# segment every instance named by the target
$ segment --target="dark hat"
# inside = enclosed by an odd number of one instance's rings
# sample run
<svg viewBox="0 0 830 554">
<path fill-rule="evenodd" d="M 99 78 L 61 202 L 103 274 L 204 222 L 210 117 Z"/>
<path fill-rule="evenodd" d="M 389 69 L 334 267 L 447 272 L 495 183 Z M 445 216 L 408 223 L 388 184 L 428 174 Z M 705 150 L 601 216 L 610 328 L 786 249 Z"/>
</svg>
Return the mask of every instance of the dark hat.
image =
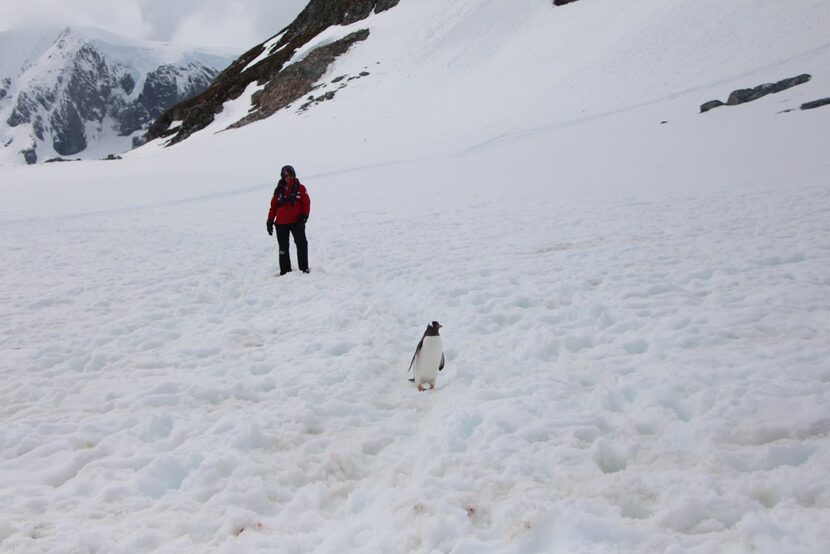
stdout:
<svg viewBox="0 0 830 554">
<path fill-rule="evenodd" d="M 296 177 L 296 172 L 294 168 L 290 165 L 286 165 L 284 166 L 283 166 L 280 172 L 280 177 L 281 177 L 287 173 L 292 177 Z"/>
</svg>

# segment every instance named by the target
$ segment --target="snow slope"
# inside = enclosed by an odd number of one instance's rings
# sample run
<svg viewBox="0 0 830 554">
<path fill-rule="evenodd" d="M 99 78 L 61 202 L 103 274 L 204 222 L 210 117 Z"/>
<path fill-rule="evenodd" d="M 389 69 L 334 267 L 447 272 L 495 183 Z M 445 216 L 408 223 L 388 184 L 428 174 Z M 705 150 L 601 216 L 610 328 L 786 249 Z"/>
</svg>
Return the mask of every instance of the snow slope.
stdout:
<svg viewBox="0 0 830 554">
<path fill-rule="evenodd" d="M 0 184 L 0 550 L 11 552 L 416 552 L 491 553 L 657 552 L 822 553 L 830 542 L 830 277 L 830 199 L 825 145 L 830 109 L 778 113 L 830 94 L 829 5 L 823 2 L 632 0 L 584 0 L 559 8 L 546 1 L 406 0 L 370 20 L 372 36 L 349 52 L 325 79 L 370 72 L 303 114 L 291 109 L 239 130 L 208 129 L 169 150 L 152 143 L 121 160 L 2 169 Z M 276 278 L 276 248 L 263 226 L 274 178 L 282 163 L 293 163 L 313 197 L 309 233 L 312 273 Z M 419 393 L 405 379 L 410 356 L 427 322 L 440 320 L 448 364 L 434 393 Z M 805 85 L 743 105 L 697 114 L 699 104 L 729 92 L 807 72 L 815 77 Z"/>
</svg>

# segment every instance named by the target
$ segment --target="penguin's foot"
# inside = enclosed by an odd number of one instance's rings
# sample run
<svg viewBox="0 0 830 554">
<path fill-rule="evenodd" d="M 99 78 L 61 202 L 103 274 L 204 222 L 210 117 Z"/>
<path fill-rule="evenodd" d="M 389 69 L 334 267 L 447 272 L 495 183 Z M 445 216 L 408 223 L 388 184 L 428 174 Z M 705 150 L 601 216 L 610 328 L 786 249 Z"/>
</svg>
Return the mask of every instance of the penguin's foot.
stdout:
<svg viewBox="0 0 830 554">
<path fill-rule="evenodd" d="M 435 388 L 435 384 L 430 384 L 430 390 L 434 390 Z"/>
<path fill-rule="evenodd" d="M 421 384 L 419 384 L 418 387 L 419 392 L 422 392 L 426 390 L 424 386 Z"/>
</svg>

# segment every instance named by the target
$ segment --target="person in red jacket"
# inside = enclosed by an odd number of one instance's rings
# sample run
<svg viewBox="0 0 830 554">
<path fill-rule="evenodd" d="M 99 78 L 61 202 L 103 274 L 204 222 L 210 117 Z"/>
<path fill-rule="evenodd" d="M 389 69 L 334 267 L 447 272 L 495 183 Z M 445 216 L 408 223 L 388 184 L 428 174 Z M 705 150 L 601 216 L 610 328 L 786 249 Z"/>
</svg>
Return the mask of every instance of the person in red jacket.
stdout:
<svg viewBox="0 0 830 554">
<path fill-rule="evenodd" d="M 289 232 L 293 236 L 297 249 L 297 254 L 299 269 L 305 273 L 309 273 L 308 260 L 308 244 L 304 228 L 310 213 L 310 200 L 305 187 L 297 178 L 294 168 L 287 164 L 281 171 L 281 177 L 272 197 L 267 222 L 267 230 L 269 235 L 273 235 L 274 228 L 276 228 L 279 250 L 280 276 L 291 271 Z"/>
</svg>

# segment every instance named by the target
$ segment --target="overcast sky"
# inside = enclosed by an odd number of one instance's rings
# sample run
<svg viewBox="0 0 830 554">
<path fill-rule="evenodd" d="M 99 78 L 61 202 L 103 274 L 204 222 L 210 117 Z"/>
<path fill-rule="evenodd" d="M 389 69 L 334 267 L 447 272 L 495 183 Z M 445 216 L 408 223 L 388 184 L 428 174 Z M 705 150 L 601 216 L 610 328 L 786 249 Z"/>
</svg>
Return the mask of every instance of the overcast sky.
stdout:
<svg viewBox="0 0 830 554">
<path fill-rule="evenodd" d="M 188 43 L 201 46 L 228 47 L 241 52 L 271 36 L 290 23 L 305 6 L 309 0 L 0 0 L 0 30 L 46 25 L 85 25 L 99 27 L 127 37 Z"/>
</svg>

